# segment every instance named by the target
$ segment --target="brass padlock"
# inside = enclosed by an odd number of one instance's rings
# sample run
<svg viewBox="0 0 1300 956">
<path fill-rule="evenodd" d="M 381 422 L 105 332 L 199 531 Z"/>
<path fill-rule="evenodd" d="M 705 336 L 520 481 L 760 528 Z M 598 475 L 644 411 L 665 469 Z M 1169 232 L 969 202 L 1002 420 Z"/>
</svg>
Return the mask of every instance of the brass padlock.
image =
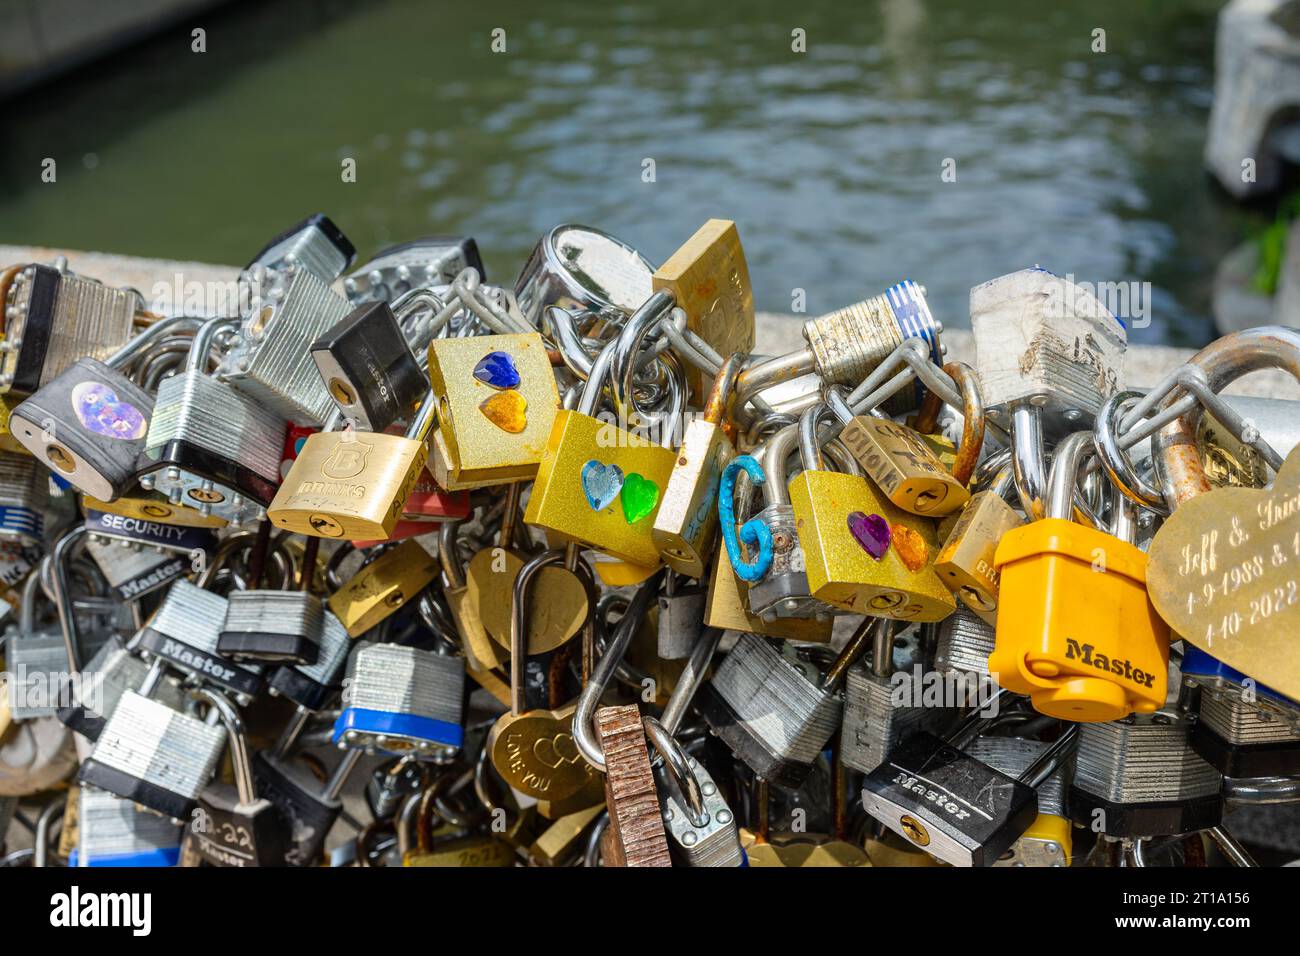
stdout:
<svg viewBox="0 0 1300 956">
<path fill-rule="evenodd" d="M 673 449 L 653 443 L 612 423 L 595 418 L 603 384 L 611 376 L 616 406 L 631 408 L 632 376 L 643 339 L 671 309 L 672 298 L 659 292 L 629 318 L 618 338 L 607 344 L 592 367 L 576 411 L 562 410 L 557 412 L 525 514 L 525 522 L 544 528 L 553 539 L 580 544 L 635 564 L 652 567 L 661 563 L 652 533 L 655 517 L 675 460 Z M 677 388 L 675 407 L 666 417 L 669 423 L 677 419 L 682 396 Z"/>
<path fill-rule="evenodd" d="M 688 327 L 723 356 L 751 352 L 755 342 L 755 311 L 747 264 L 735 224 L 731 220 L 710 219 L 653 274 L 652 289 L 671 293 L 676 303 L 686 314 Z M 692 366 L 687 371 L 687 384 L 692 395 L 701 396 L 708 383 L 702 372 Z"/>
<path fill-rule="evenodd" d="M 722 366 L 714 381 L 701 417 L 688 422 L 652 531 L 653 539 L 665 563 L 676 572 L 692 578 L 702 578 L 717 529 L 716 496 L 722 471 L 735 455 L 735 450 L 722 425 L 729 417 L 733 386 L 745 360 L 741 353 L 734 353 Z"/>
<path fill-rule="evenodd" d="M 1003 534 L 1024 524 L 1022 517 L 993 490 L 986 490 L 973 495 L 961 512 L 935 559 L 935 570 L 941 581 L 977 615 L 989 625 L 996 625 L 1000 577 L 993 558 Z"/>
<path fill-rule="evenodd" d="M 352 431 L 314 433 L 308 437 L 266 512 L 275 526 L 311 536 L 367 540 L 390 538 L 412 489 L 423 471 L 429 453 L 425 441 L 434 421 L 437 401 L 430 392 L 412 419 L 404 436 Z"/>
<path fill-rule="evenodd" d="M 428 373 L 437 402 L 441 454 L 445 455 L 445 476 L 434 472 L 440 484 L 451 490 L 534 479 L 560 402 L 557 386 L 544 340 L 536 333 L 434 339 L 428 350 Z"/>
<path fill-rule="evenodd" d="M 362 635 L 414 598 L 433 581 L 438 572 L 438 562 L 415 539 L 409 539 L 381 554 L 365 566 L 349 581 L 328 598 L 328 606 L 352 638 Z"/>
<path fill-rule="evenodd" d="M 943 516 L 960 508 L 970 498 L 963 483 L 948 471 L 921 434 L 888 418 L 854 414 L 836 387 L 826 392 L 826 404 L 843 425 L 839 438 L 868 475 L 894 505 L 912 513 L 925 516 Z"/>
<path fill-rule="evenodd" d="M 924 622 L 941 620 L 955 610 L 955 602 L 932 568 L 938 541 L 933 522 L 897 508 L 864 477 L 824 471 L 816 424 L 826 406 L 815 406 L 805 411 L 800 420 L 800 446 L 805 470 L 790 481 L 789 490 L 810 592 L 818 600 L 853 613 Z"/>
</svg>

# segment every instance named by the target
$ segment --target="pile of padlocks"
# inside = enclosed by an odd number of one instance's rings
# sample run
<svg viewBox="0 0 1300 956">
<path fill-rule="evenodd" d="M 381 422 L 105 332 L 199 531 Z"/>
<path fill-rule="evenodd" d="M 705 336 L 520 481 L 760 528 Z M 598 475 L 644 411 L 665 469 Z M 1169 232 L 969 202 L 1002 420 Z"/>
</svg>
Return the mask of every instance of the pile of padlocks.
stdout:
<svg viewBox="0 0 1300 956">
<path fill-rule="evenodd" d="M 588 226 L 558 226 L 541 239 L 512 288 L 489 285 L 472 239 L 423 239 L 386 249 L 358 269 L 344 234 L 318 214 L 272 241 L 242 273 L 238 315 L 155 314 L 139 294 L 52 266 L 22 263 L 0 272 L 0 386 L 7 418 L 0 455 L 0 566 L 8 619 L 0 724 L 0 833 L 38 804 L 32 849 L 7 861 L 82 865 L 816 866 L 1252 864 L 1222 821 L 1231 808 L 1300 801 L 1300 629 L 1300 452 L 1284 466 L 1297 424 L 1284 403 L 1219 396 L 1242 373 L 1271 366 L 1300 377 L 1300 332 L 1259 328 L 1218 340 L 1148 393 L 1124 390 L 1125 327 L 1084 289 L 1038 267 L 1001 276 L 971 290 L 976 367 L 948 361 L 922 287 L 910 281 L 804 324 L 805 349 L 757 357 L 749 276 L 734 223 L 711 219 L 658 269 L 627 244 Z"/>
</svg>

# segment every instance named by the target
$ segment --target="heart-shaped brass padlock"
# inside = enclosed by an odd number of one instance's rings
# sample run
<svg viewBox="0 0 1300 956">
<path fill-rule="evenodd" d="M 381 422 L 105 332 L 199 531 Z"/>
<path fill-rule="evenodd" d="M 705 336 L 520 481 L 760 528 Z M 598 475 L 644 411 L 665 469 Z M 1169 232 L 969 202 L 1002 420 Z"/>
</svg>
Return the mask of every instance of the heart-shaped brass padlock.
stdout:
<svg viewBox="0 0 1300 956">
<path fill-rule="evenodd" d="M 553 801 L 564 800 L 586 786 L 594 772 L 578 751 L 572 733 L 572 719 L 576 707 L 570 705 L 555 711 L 540 710 L 517 714 L 506 714 L 499 718 L 489 735 L 488 746 L 493 765 L 511 787 L 531 797 Z"/>
</svg>

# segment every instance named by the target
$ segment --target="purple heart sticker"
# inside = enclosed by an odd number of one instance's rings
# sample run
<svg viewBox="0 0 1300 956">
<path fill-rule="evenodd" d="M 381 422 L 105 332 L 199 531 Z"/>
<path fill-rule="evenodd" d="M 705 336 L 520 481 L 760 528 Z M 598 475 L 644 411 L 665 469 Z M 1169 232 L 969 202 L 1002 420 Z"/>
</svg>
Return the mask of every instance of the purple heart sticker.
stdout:
<svg viewBox="0 0 1300 956">
<path fill-rule="evenodd" d="M 867 515 L 861 512 L 852 512 L 847 519 L 848 528 L 859 545 L 874 559 L 879 561 L 889 549 L 891 541 L 891 529 L 886 519 L 877 514 Z"/>
</svg>

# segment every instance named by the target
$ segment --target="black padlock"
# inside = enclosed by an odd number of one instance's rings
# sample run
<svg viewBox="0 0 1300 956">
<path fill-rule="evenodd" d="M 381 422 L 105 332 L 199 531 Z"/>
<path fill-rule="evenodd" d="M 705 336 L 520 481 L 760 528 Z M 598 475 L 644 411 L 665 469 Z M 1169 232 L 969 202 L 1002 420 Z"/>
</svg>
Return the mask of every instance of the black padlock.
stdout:
<svg viewBox="0 0 1300 956">
<path fill-rule="evenodd" d="M 991 866 L 1024 832 L 1038 816 L 1037 785 L 1049 776 L 1075 744 L 1077 728 L 1072 726 L 1015 779 L 964 753 L 962 748 L 995 718 L 976 711 L 946 739 L 927 732 L 914 733 L 891 751 L 885 761 L 863 779 L 862 804 L 869 815 L 939 860 L 955 866 Z"/>
<path fill-rule="evenodd" d="M 284 855 L 284 866 L 313 866 L 320 860 L 326 838 L 343 808 L 339 794 L 349 775 L 363 754 L 362 750 L 347 750 L 328 780 L 321 784 L 304 765 L 262 753 L 255 754 L 252 762 L 254 782 L 258 792 L 271 801 L 288 821 L 289 844 Z"/>
<path fill-rule="evenodd" d="M 205 688 L 195 692 L 213 708 L 226 728 L 235 783 L 211 782 L 200 795 L 188 829 L 191 845 L 201 859 L 211 865 L 223 867 L 284 866 L 288 840 L 285 819 L 269 799 L 257 797 L 243 722 L 237 710 L 223 695 Z"/>
</svg>

